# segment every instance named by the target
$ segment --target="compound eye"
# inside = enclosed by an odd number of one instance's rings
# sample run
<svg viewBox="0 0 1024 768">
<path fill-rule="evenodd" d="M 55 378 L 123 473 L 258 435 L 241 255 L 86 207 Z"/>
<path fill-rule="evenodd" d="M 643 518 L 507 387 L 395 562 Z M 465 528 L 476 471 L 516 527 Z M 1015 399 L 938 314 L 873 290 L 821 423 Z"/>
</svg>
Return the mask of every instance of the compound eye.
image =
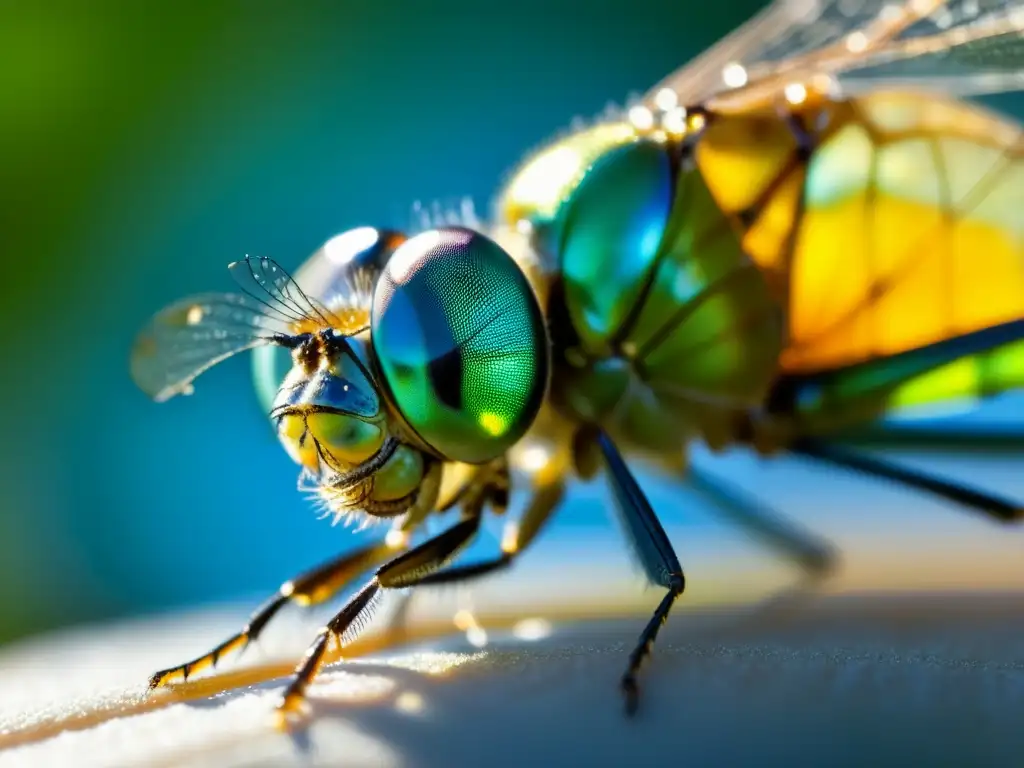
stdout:
<svg viewBox="0 0 1024 768">
<path fill-rule="evenodd" d="M 371 336 L 373 349 L 392 401 L 408 424 L 426 445 L 449 460 L 481 464 L 501 455 L 524 434 L 534 420 L 546 390 L 548 374 L 548 340 L 539 304 L 527 279 L 515 261 L 490 239 L 469 229 L 454 227 L 425 232 L 406 241 L 391 256 L 375 288 L 371 316 Z"/>
</svg>

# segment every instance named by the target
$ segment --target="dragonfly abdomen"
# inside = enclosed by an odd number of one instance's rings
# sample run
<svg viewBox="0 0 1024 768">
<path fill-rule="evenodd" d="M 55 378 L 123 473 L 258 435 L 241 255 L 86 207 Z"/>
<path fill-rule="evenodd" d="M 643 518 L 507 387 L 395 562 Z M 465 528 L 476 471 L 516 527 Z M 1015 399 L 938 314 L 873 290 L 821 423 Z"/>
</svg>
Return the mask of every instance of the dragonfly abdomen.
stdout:
<svg viewBox="0 0 1024 768">
<path fill-rule="evenodd" d="M 973 104 L 936 94 L 875 91 L 832 106 L 827 132 L 820 138 L 801 175 L 801 197 L 790 238 L 773 254 L 747 248 L 762 267 L 781 277 L 788 334 L 779 362 L 782 377 L 814 382 L 813 395 L 793 404 L 803 431 L 826 431 L 869 420 L 895 408 L 926 405 L 995 394 L 1024 385 L 1019 366 L 1024 344 L 1007 329 L 1024 318 L 1024 234 L 1019 211 L 1024 178 L 1024 137 L 1018 125 Z"/>
</svg>

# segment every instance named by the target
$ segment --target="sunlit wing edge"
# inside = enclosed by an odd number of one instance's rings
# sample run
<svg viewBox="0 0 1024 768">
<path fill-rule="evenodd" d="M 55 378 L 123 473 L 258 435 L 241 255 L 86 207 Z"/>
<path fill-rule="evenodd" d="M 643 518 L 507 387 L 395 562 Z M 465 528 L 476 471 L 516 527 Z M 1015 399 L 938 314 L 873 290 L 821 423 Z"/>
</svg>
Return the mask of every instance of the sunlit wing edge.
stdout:
<svg viewBox="0 0 1024 768">
<path fill-rule="evenodd" d="M 209 293 L 189 296 L 172 303 L 153 316 L 136 337 L 131 354 L 131 375 L 137 386 L 148 396 L 160 403 L 177 395 L 190 393 L 192 382 L 205 371 L 230 357 L 249 349 L 270 344 L 280 344 L 288 338 L 287 325 L 267 315 L 247 297 L 229 293 Z M 275 323 L 282 325 L 280 329 L 273 328 Z"/>
<path fill-rule="evenodd" d="M 937 90 L 960 96 L 977 96 L 1024 90 L 1024 66 L 985 66 L 985 58 L 965 67 L 965 61 L 955 56 L 936 59 L 934 70 L 911 74 L 898 71 L 898 65 L 955 50 L 970 50 L 980 42 L 1021 33 L 1021 50 L 1024 58 L 1024 2 L 1006 2 L 997 9 L 986 9 L 930 36 L 900 38 L 901 34 L 919 22 L 927 22 L 953 4 L 944 2 L 860 3 L 879 6 L 878 16 L 822 21 L 841 1 L 776 0 L 753 18 L 649 89 L 643 101 L 653 108 L 662 103 L 658 94 L 671 89 L 682 106 L 720 103 L 720 108 L 774 91 L 782 91 L 789 83 L 827 75 L 837 90 L 849 94 L 880 87 Z M 800 31 L 811 31 L 817 24 L 828 31 L 819 45 L 805 45 Z M 744 70 L 741 84 L 726 83 L 726 67 L 739 64 Z M 792 41 L 793 55 L 789 58 L 777 58 L 780 44 Z M 858 34 L 863 34 L 863 50 L 849 42 Z M 952 74 L 942 69 L 951 62 L 964 70 Z M 860 73 L 871 67 L 876 71 L 868 77 Z"/>
<path fill-rule="evenodd" d="M 228 268 L 233 279 L 248 297 L 262 305 L 264 313 L 286 323 L 295 331 L 309 330 L 322 327 L 343 327 L 343 322 L 320 302 L 306 294 L 288 272 L 275 261 L 267 257 L 255 257 L 247 256 L 242 260 L 231 263 Z"/>
<path fill-rule="evenodd" d="M 703 102 L 717 91 L 726 87 L 722 79 L 723 70 L 730 62 L 742 59 L 747 52 L 761 44 L 765 38 L 776 36 L 803 16 L 796 3 L 777 0 L 745 23 L 656 84 L 646 95 L 645 101 L 655 102 L 658 94 L 667 89 L 674 92 L 681 104 L 694 104 Z"/>
</svg>

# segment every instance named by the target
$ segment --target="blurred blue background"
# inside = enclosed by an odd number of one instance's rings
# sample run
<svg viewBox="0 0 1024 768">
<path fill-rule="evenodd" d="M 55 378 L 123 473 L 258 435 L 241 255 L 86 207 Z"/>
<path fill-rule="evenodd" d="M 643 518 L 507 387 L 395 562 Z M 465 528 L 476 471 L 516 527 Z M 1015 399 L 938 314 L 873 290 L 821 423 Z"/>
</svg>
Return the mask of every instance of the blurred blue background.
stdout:
<svg viewBox="0 0 1024 768">
<path fill-rule="evenodd" d="M 332 235 L 355 225 L 405 225 L 413 202 L 474 197 L 479 211 L 521 154 L 570 123 L 645 89 L 748 17 L 760 4 L 749 0 L 715 4 L 660 0 L 489 3 L 337 2 L 276 3 L 256 1 L 192 3 L 5 4 L 0 12 L 0 184 L 4 280 L 0 281 L 0 397 L 5 406 L 0 472 L 0 641 L 58 625 L 270 591 L 292 574 L 352 544 L 351 534 L 318 519 L 295 489 L 296 469 L 279 447 L 252 394 L 247 357 L 232 360 L 199 380 L 196 395 L 156 406 L 133 388 L 126 362 L 134 333 L 153 311 L 187 293 L 230 288 L 225 265 L 245 254 L 269 255 L 293 269 Z M 811 526 L 885 557 L 921 578 L 920 563 L 933 562 L 954 582 L 969 578 L 975 561 L 996 581 L 1024 539 L 939 505 L 863 480 L 738 456 L 707 462 L 720 477 L 733 477 Z M 757 562 L 759 551 L 665 485 L 653 494 L 686 563 Z M 616 552 L 614 532 L 583 491 L 545 540 L 546 553 L 566 552 L 574 563 Z M 941 458 L 934 464 L 1024 498 L 1024 484 L 1012 458 Z M 1020 412 L 1019 398 L 988 414 L 995 419 Z"/>
</svg>

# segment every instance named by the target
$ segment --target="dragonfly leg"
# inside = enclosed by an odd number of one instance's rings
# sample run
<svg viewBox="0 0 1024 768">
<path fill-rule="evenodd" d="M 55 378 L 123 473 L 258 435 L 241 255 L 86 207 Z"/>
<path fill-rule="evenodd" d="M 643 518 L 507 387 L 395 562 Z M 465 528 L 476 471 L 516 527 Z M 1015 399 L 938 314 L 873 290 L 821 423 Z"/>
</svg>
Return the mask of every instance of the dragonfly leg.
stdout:
<svg viewBox="0 0 1024 768">
<path fill-rule="evenodd" d="M 507 524 L 503 535 L 501 556 L 477 563 L 447 568 L 424 576 L 417 582 L 417 586 L 449 584 L 468 581 L 475 579 L 505 568 L 534 541 L 541 528 L 561 502 L 564 491 L 564 484 L 558 481 L 537 486 L 520 521 Z"/>
<path fill-rule="evenodd" d="M 502 552 L 500 556 L 478 563 L 450 567 L 424 576 L 417 586 L 451 584 L 469 581 L 504 569 L 534 541 L 540 530 L 560 503 L 564 494 L 564 482 L 547 478 L 541 480 L 535 475 L 530 499 L 520 521 L 510 521 L 504 528 L 501 545 Z M 402 632 L 411 603 L 417 593 L 409 592 L 402 596 L 401 602 L 389 623 L 389 633 L 396 634 Z M 499 477 L 503 477 L 499 485 L 490 489 L 486 494 L 491 506 L 503 510 L 507 506 L 508 472 L 506 465 Z"/>
<path fill-rule="evenodd" d="M 378 568 L 374 576 L 351 598 L 337 615 L 321 630 L 297 668 L 277 708 L 281 714 L 298 712 L 305 699 L 305 690 L 318 672 L 331 639 L 339 640 L 342 647 L 353 638 L 369 619 L 381 590 L 400 589 L 415 586 L 425 575 L 443 567 L 474 537 L 480 527 L 480 508 L 478 506 L 450 528 L 390 560 Z"/>
<path fill-rule="evenodd" d="M 875 477 L 894 481 L 908 487 L 929 493 L 981 513 L 996 521 L 1006 523 L 1018 523 L 1024 520 L 1024 505 L 971 487 L 950 482 L 867 455 L 854 450 L 809 438 L 802 438 L 787 448 L 792 453 L 824 463 L 859 472 Z"/>
<path fill-rule="evenodd" d="M 639 693 L 637 677 L 640 667 L 651 651 L 659 630 L 666 620 L 673 604 L 683 594 L 685 587 L 684 573 L 670 542 L 648 501 L 610 437 L 602 431 L 597 431 L 592 438 L 599 449 L 612 489 L 617 514 L 635 555 L 651 583 L 665 588 L 667 592 L 655 610 L 629 657 L 627 669 L 622 678 L 621 685 L 626 701 L 626 714 L 633 714 L 637 710 Z"/>
<path fill-rule="evenodd" d="M 715 478 L 692 466 L 687 469 L 685 484 L 710 503 L 715 512 L 741 527 L 745 531 L 797 563 L 811 579 L 818 583 L 834 571 L 837 560 L 836 549 L 824 540 L 796 526 L 774 510 L 738 489 Z"/>
<path fill-rule="evenodd" d="M 159 671 L 151 676 L 149 683 L 151 689 L 163 686 L 176 677 L 186 680 L 195 672 L 208 667 L 214 667 L 226 653 L 243 650 L 260 635 L 275 614 L 287 603 L 295 603 L 302 606 L 319 604 L 329 599 L 361 574 L 393 556 L 399 548 L 382 542 L 369 545 L 331 560 L 318 567 L 282 584 L 277 593 L 256 610 L 242 629 L 208 653 L 184 664 Z"/>
<path fill-rule="evenodd" d="M 833 436 L 834 441 L 845 445 L 860 448 L 902 449 L 980 454 L 993 455 L 1020 454 L 1024 449 L 1024 435 L 1007 431 L 975 430 L 954 426 L 943 428 L 902 424 L 873 424 L 868 426 L 850 430 Z"/>
</svg>

